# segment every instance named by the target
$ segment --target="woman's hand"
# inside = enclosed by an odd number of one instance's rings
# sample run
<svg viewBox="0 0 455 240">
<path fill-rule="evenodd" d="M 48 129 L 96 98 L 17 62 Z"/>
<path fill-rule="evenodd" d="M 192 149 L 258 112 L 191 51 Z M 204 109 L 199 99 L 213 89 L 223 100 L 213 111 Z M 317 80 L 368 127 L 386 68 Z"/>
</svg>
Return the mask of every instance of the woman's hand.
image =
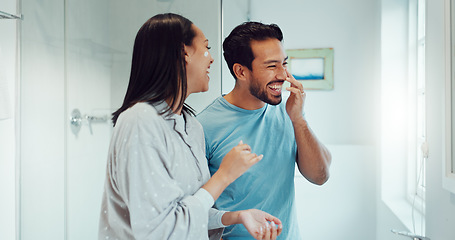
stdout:
<svg viewBox="0 0 455 240">
<path fill-rule="evenodd" d="M 218 170 L 204 186 L 202 187 L 210 193 L 215 202 L 225 188 L 239 177 L 245 172 L 253 165 L 262 159 L 263 155 L 258 156 L 251 152 L 250 146 L 241 142 L 231 150 L 226 155 L 223 159 Z"/>
<path fill-rule="evenodd" d="M 239 211 L 239 217 L 241 222 L 252 236 L 256 239 L 261 240 L 275 240 L 277 236 L 281 234 L 282 230 L 282 225 L 281 221 L 277 218 L 263 211 L 255 209 L 248 209 L 250 210 Z"/>
<path fill-rule="evenodd" d="M 277 236 L 281 234 L 282 230 L 282 225 L 281 221 L 277 218 L 263 211 L 255 209 L 248 209 L 248 210 L 229 212 L 224 213 L 222 217 L 222 222 L 224 225 L 243 224 L 248 231 L 255 239 L 260 240 L 275 240 Z"/>
<path fill-rule="evenodd" d="M 255 153 L 251 153 L 251 149 L 249 145 L 245 144 L 240 140 L 240 143 L 229 151 L 223 159 L 217 172 L 217 173 L 222 174 L 227 178 L 230 183 L 234 181 L 250 168 L 251 166 L 255 164 L 263 158 L 263 155 L 256 155 Z"/>
</svg>

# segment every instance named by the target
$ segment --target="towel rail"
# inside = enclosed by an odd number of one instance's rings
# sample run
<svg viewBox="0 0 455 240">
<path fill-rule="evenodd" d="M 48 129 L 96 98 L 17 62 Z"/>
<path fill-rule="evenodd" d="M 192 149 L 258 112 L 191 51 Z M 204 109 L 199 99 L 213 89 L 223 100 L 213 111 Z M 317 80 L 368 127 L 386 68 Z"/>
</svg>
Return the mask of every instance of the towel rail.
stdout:
<svg viewBox="0 0 455 240">
<path fill-rule="evenodd" d="M 16 15 L 8 13 L 1 11 L 0 12 L 0 19 L 18 19 L 22 20 L 22 16 L 23 18 L 22 14 L 18 16 L 19 15 Z"/>
</svg>

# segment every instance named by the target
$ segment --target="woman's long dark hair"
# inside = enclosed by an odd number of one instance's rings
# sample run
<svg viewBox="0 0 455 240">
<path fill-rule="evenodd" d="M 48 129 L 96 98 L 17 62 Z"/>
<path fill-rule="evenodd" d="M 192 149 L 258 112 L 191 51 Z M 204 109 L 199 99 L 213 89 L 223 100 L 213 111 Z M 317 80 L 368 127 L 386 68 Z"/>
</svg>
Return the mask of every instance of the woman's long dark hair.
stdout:
<svg viewBox="0 0 455 240">
<path fill-rule="evenodd" d="M 114 127 L 120 114 L 127 109 L 139 102 L 147 102 L 151 104 L 157 103 L 166 100 L 170 100 L 169 107 L 159 114 L 171 114 L 173 108 L 181 109 L 186 112 L 194 115 L 194 110 L 184 103 L 187 92 L 187 84 L 184 45 L 191 46 L 195 33 L 192 27 L 191 21 L 179 15 L 170 13 L 156 15 L 143 24 L 136 36 L 133 51 L 131 71 L 128 88 L 122 106 L 111 115 Z"/>
</svg>

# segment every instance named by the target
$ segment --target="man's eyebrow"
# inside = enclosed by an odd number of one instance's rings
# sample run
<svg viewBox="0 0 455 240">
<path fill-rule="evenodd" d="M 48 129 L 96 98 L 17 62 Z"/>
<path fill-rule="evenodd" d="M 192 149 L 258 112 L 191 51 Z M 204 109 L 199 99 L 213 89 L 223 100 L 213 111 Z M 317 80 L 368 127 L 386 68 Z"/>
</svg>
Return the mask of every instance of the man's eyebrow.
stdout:
<svg viewBox="0 0 455 240">
<path fill-rule="evenodd" d="M 269 60 L 264 62 L 264 64 L 278 63 L 285 62 L 289 59 L 288 58 L 287 56 L 284 60 L 285 61 L 273 60 Z"/>
</svg>

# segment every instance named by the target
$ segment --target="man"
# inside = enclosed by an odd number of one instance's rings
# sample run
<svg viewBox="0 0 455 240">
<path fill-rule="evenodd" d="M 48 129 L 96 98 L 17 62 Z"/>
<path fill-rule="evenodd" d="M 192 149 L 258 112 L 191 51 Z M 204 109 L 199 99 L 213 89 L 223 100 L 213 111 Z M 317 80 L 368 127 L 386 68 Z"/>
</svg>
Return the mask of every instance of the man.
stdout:
<svg viewBox="0 0 455 240">
<path fill-rule="evenodd" d="M 267 25 L 256 22 L 246 22 L 236 27 L 226 39 L 223 44 L 224 56 L 230 70 L 236 81 L 234 89 L 229 93 L 218 98 L 196 117 L 203 125 L 206 141 L 206 153 L 211 174 L 215 174 L 225 154 L 241 140 L 250 145 L 253 151 L 264 156 L 260 162 L 251 168 L 227 188 L 215 203 L 220 210 L 232 211 L 253 208 L 260 209 L 279 218 L 283 224 L 283 230 L 278 239 L 300 239 L 294 201 L 294 172 L 296 163 L 301 174 L 312 183 L 321 185 L 328 180 L 331 155 L 325 146 L 321 144 L 313 133 L 303 115 L 305 93 L 302 84 L 295 80 L 287 69 L 287 57 L 282 45 L 283 36 L 279 27 L 275 24 Z M 226 227 L 222 239 L 251 239 L 245 228 L 240 225 Z M 282 103 L 281 91 L 284 81 L 290 82 L 290 87 L 286 88 L 291 94 L 286 103 Z"/>
</svg>

